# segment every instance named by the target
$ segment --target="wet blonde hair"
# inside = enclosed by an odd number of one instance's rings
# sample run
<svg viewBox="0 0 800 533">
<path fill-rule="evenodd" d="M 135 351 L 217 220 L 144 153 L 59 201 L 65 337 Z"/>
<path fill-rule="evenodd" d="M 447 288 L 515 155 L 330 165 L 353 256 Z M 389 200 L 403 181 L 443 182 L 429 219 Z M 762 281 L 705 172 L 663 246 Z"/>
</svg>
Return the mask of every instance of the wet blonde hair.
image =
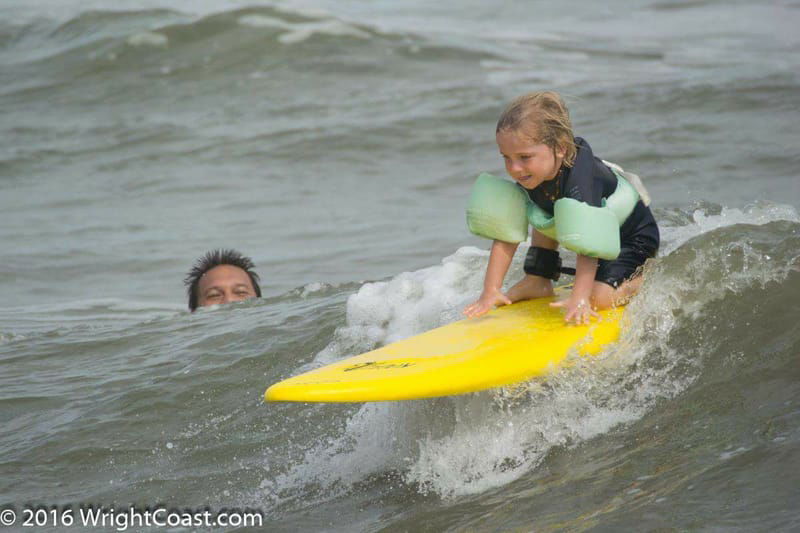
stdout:
<svg viewBox="0 0 800 533">
<path fill-rule="evenodd" d="M 540 91 L 522 95 L 511 102 L 501 115 L 497 123 L 496 134 L 502 131 L 523 135 L 535 142 L 547 145 L 555 152 L 558 147 L 565 150 L 563 164 L 568 167 L 573 166 L 577 150 L 574 140 L 569 112 L 562 98 L 558 93 L 551 91 Z"/>
</svg>

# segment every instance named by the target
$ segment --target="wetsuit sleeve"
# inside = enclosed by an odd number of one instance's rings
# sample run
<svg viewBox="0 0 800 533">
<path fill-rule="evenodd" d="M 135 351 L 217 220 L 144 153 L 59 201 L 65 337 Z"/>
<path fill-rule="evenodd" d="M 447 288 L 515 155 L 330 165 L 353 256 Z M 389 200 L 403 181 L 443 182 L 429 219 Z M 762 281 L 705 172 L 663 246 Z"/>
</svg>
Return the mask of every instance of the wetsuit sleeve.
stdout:
<svg viewBox="0 0 800 533">
<path fill-rule="evenodd" d="M 576 158 L 573 166 L 566 181 L 564 191 L 565 197 L 572 198 L 594 207 L 602 207 L 602 187 L 595 186 L 594 171 L 595 162 L 592 151 L 588 144 L 582 139 L 576 137 L 575 141 L 578 148 Z"/>
</svg>

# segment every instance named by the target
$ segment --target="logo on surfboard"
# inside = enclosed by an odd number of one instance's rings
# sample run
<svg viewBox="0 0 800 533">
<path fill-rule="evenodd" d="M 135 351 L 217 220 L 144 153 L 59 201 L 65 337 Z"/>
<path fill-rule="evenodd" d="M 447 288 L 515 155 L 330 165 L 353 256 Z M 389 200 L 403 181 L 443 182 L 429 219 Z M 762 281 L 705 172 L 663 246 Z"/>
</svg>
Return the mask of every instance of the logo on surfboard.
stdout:
<svg viewBox="0 0 800 533">
<path fill-rule="evenodd" d="M 413 362 L 393 362 L 389 361 L 385 362 L 377 361 L 370 361 L 368 362 L 360 363 L 341 369 L 345 372 L 347 372 L 365 369 L 378 369 L 382 370 L 387 369 L 406 368 L 417 364 Z"/>
</svg>

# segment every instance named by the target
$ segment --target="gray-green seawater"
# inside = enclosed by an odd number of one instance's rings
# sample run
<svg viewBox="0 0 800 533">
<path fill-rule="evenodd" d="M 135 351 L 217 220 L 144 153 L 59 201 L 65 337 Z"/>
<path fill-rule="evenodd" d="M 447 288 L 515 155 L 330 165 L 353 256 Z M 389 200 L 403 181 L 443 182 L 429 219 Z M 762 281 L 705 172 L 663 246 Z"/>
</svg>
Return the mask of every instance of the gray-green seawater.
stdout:
<svg viewBox="0 0 800 533">
<path fill-rule="evenodd" d="M 85 504 L 260 509 L 269 531 L 795 531 L 800 529 L 800 215 L 800 43 L 798 2 L 611 2 L 567 6 L 556 2 L 387 2 L 324 1 L 87 2 L 38 0 L 0 5 L 0 433 L 0 506 Z M 547 87 L 565 94 L 576 130 L 599 155 L 641 175 L 651 192 L 664 243 L 641 294 L 629 306 L 622 340 L 604 353 L 519 388 L 424 401 L 354 405 L 263 404 L 263 390 L 278 379 L 457 320 L 461 308 L 479 294 L 488 245 L 465 231 L 464 208 L 473 178 L 482 170 L 503 174 L 492 131 L 501 107 L 517 94 Z M 235 247 L 255 259 L 265 298 L 188 314 L 181 281 L 194 259 L 212 247 Z M 508 283 L 521 276 L 521 249 Z"/>
</svg>

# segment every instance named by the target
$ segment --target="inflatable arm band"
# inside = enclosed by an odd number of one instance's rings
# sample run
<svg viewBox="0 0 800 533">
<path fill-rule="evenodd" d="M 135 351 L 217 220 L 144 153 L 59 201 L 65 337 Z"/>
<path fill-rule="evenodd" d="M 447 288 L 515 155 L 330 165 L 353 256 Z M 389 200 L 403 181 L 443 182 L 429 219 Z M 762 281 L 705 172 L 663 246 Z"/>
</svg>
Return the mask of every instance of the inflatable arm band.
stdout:
<svg viewBox="0 0 800 533">
<path fill-rule="evenodd" d="M 615 259 L 620 253 L 620 241 L 619 228 L 631 213 L 639 199 L 639 194 L 633 186 L 617 174 L 618 181 L 617 190 L 603 201 L 603 207 L 595 207 L 571 198 L 561 198 L 554 203 L 554 217 L 549 217 L 546 212 L 533 203 L 527 204 L 527 219 L 537 230 L 578 254 L 605 259 Z"/>
<path fill-rule="evenodd" d="M 512 243 L 519 243 L 526 240 L 528 236 L 528 221 L 526 215 L 527 196 L 516 184 L 483 172 L 477 179 L 472 189 L 467 211 L 467 224 L 471 232 L 476 235 L 487 238 Z"/>
</svg>

